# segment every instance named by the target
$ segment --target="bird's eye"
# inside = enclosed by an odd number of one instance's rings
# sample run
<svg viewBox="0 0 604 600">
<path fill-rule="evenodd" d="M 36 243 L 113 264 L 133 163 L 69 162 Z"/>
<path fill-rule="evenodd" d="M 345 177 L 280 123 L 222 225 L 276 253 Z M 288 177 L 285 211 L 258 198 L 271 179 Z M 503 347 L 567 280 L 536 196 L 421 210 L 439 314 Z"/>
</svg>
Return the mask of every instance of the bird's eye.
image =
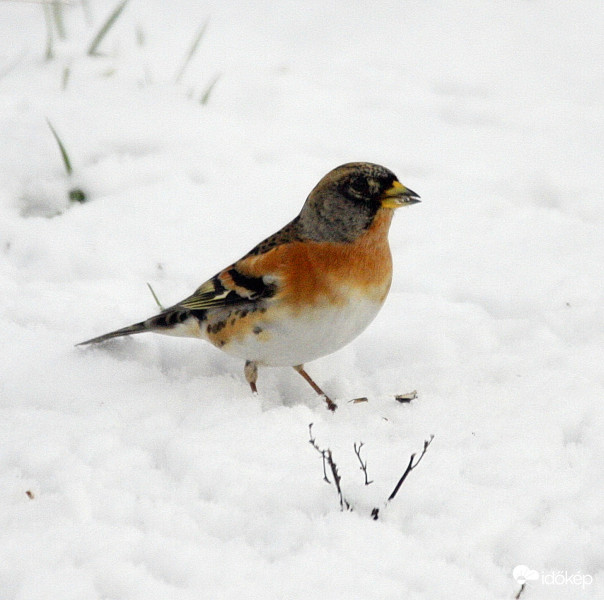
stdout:
<svg viewBox="0 0 604 600">
<path fill-rule="evenodd" d="M 355 195 L 364 197 L 369 196 L 369 184 L 366 178 L 361 177 L 357 177 L 352 180 L 349 185 L 350 191 Z"/>
</svg>

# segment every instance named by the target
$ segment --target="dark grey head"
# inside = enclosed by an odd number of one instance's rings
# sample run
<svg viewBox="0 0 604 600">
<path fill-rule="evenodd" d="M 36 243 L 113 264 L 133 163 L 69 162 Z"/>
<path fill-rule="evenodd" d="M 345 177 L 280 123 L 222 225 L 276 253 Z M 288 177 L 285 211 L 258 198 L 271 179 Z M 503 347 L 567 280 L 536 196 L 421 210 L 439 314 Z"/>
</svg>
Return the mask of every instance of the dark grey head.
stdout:
<svg viewBox="0 0 604 600">
<path fill-rule="evenodd" d="M 419 202 L 419 196 L 402 185 L 392 171 L 377 164 L 358 162 L 342 165 L 331 171 L 320 180 L 308 197 L 299 216 L 299 225 L 303 237 L 317 241 L 349 242 L 354 240 L 369 227 L 380 209 L 390 210 Z"/>
</svg>

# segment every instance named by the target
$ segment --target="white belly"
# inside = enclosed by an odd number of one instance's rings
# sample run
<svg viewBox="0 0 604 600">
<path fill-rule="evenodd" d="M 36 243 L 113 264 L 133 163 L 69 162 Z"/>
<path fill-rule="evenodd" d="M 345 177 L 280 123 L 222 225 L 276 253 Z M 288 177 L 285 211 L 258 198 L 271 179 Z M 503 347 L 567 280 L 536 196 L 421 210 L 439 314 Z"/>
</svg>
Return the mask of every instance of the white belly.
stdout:
<svg viewBox="0 0 604 600">
<path fill-rule="evenodd" d="M 269 311 L 272 317 L 270 321 L 258 320 L 257 324 L 263 331 L 256 335 L 248 335 L 243 339 L 233 339 L 220 348 L 229 354 L 267 366 L 292 366 L 304 363 L 335 352 L 353 340 L 368 326 L 378 313 L 382 304 L 373 300 L 352 296 L 345 305 L 339 307 L 321 306 L 298 313 L 273 308 Z"/>
</svg>

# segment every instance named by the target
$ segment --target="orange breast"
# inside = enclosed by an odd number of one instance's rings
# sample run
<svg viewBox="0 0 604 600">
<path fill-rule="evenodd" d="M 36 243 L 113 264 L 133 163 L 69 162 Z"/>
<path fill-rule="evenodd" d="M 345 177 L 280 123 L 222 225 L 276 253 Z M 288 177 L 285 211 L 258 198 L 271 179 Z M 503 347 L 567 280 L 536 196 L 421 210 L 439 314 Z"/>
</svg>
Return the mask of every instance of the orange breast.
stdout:
<svg viewBox="0 0 604 600">
<path fill-rule="evenodd" d="M 387 238 L 393 210 L 381 209 L 377 214 L 370 228 L 353 243 L 313 242 L 297 242 L 276 247 L 265 254 L 246 259 L 245 271 L 254 276 L 261 276 L 267 273 L 274 274 L 278 279 L 280 291 L 277 298 L 299 309 L 305 305 L 326 302 L 341 305 L 349 301 L 351 292 L 361 293 L 381 303 L 385 298 L 390 287 L 392 272 L 392 260 Z"/>
</svg>

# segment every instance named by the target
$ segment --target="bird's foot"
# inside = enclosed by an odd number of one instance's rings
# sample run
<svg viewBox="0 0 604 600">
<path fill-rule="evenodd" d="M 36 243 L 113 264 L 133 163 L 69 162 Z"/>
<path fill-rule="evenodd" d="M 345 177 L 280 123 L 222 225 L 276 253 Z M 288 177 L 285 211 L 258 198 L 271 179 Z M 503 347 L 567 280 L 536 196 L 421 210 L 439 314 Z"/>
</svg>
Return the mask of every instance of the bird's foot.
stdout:
<svg viewBox="0 0 604 600">
<path fill-rule="evenodd" d="M 332 411 L 330 412 L 334 412 L 337 408 L 337 404 L 333 401 L 325 394 L 323 392 L 322 396 L 324 399 L 327 405 L 328 410 Z"/>
</svg>

